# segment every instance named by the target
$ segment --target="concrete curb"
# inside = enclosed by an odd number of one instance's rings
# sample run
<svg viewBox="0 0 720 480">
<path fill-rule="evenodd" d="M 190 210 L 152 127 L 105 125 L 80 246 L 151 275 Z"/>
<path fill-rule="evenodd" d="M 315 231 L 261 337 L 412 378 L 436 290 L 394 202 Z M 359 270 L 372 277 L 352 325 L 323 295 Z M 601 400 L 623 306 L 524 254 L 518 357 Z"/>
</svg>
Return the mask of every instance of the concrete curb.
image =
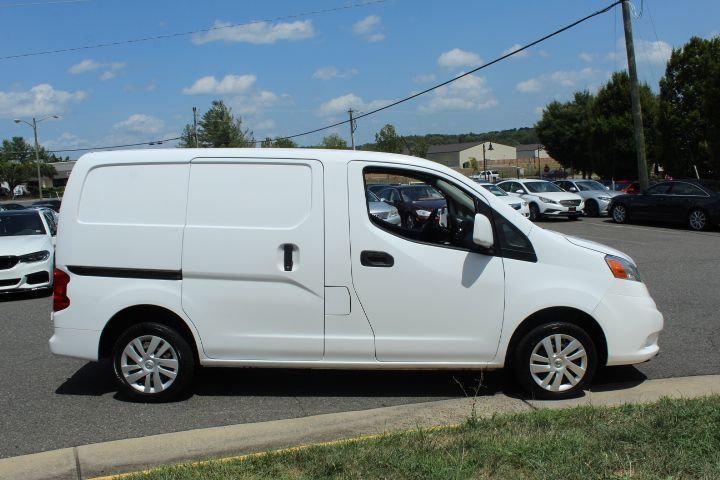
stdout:
<svg viewBox="0 0 720 480">
<path fill-rule="evenodd" d="M 584 405 L 608 406 L 632 403 L 652 402 L 662 397 L 689 398 L 720 393 L 720 375 L 651 380 L 632 386 L 623 385 L 603 386 L 601 390 L 594 390 L 579 398 L 559 401 L 522 400 L 499 394 L 494 396 L 457 399 L 387 407 L 369 410 L 328 414 L 307 417 L 201 429 L 93 444 L 4 459 L 0 459 L 0 479 L 47 480 L 82 479 L 145 469 L 150 467 L 195 460 L 211 459 L 354 437 L 422 427 L 429 427 L 463 422 L 475 410 L 479 417 L 488 417 L 498 413 L 514 413 L 543 408 L 566 408 Z"/>
</svg>

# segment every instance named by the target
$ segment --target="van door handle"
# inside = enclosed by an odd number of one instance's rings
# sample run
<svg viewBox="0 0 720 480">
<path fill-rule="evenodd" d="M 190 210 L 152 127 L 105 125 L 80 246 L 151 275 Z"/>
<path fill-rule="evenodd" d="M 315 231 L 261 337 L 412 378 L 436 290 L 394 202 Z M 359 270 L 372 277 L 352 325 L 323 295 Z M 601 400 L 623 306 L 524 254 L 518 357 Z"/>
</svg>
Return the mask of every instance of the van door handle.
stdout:
<svg viewBox="0 0 720 480">
<path fill-rule="evenodd" d="M 293 244 L 283 244 L 284 258 L 284 271 L 292 271 L 293 267 L 293 260 L 292 256 L 293 252 Z"/>
<path fill-rule="evenodd" d="M 365 266 L 372 267 L 392 267 L 394 264 L 394 258 L 389 254 L 385 252 L 377 251 L 362 251 L 360 256 L 361 264 Z"/>
</svg>

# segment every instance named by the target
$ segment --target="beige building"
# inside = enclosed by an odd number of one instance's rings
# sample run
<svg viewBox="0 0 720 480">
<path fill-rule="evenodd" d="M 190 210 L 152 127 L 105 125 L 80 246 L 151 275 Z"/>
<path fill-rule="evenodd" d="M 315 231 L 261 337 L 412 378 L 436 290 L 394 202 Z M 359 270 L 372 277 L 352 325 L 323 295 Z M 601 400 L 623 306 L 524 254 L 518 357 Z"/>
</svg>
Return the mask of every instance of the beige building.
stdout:
<svg viewBox="0 0 720 480">
<path fill-rule="evenodd" d="M 495 165 L 503 163 L 511 164 L 515 162 L 517 153 L 515 147 L 492 142 L 470 142 L 466 143 L 462 143 L 439 145 L 431 145 L 428 149 L 426 158 L 437 162 L 452 168 L 469 168 L 473 158 L 477 161 L 478 169 L 482 171 L 483 165 L 483 145 L 485 148 L 485 158 L 489 169 L 491 165 Z"/>
</svg>

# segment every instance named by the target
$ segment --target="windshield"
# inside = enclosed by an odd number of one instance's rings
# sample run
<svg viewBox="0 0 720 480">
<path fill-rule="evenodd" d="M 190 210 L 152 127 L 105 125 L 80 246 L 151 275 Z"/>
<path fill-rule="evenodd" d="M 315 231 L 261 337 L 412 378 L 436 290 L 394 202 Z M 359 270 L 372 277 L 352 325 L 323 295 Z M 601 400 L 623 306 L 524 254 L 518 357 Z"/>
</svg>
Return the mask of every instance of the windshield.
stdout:
<svg viewBox="0 0 720 480">
<path fill-rule="evenodd" d="M 483 187 L 492 193 L 496 196 L 508 196 L 508 194 L 504 191 L 495 185 L 486 184 L 482 184 L 482 188 Z"/>
<path fill-rule="evenodd" d="M 524 185 L 530 192 L 535 193 L 563 192 L 564 190 L 552 183 L 544 181 L 538 181 L 536 182 L 525 182 Z"/>
<path fill-rule="evenodd" d="M 606 190 L 605 186 L 600 183 L 596 181 L 588 180 L 590 181 L 579 181 L 575 182 L 577 186 L 580 191 Z"/>
<path fill-rule="evenodd" d="M 0 213 L 0 237 L 9 236 L 40 235 L 47 234 L 38 212 L 23 214 L 12 214 L 14 215 Z"/>
<path fill-rule="evenodd" d="M 380 202 L 380 199 L 372 192 L 368 190 L 366 192 L 366 197 L 368 202 Z"/>
<path fill-rule="evenodd" d="M 413 186 L 401 189 L 401 191 L 404 201 L 412 201 L 434 199 L 443 199 L 444 197 L 437 191 L 431 187 L 426 185 L 421 185 L 417 186 Z"/>
</svg>

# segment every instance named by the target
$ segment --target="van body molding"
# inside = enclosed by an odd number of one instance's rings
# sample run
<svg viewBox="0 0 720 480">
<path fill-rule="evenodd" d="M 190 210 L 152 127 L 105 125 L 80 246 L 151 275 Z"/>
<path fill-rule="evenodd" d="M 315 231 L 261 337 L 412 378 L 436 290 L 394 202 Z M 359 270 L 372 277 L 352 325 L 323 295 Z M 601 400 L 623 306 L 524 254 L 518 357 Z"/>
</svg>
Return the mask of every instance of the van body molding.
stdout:
<svg viewBox="0 0 720 480">
<path fill-rule="evenodd" d="M 71 273 L 78 275 L 87 276 L 126 278 L 150 279 L 163 280 L 182 280 L 182 270 L 176 270 L 144 269 L 126 268 L 104 267 L 82 266 L 66 266 Z"/>
</svg>

